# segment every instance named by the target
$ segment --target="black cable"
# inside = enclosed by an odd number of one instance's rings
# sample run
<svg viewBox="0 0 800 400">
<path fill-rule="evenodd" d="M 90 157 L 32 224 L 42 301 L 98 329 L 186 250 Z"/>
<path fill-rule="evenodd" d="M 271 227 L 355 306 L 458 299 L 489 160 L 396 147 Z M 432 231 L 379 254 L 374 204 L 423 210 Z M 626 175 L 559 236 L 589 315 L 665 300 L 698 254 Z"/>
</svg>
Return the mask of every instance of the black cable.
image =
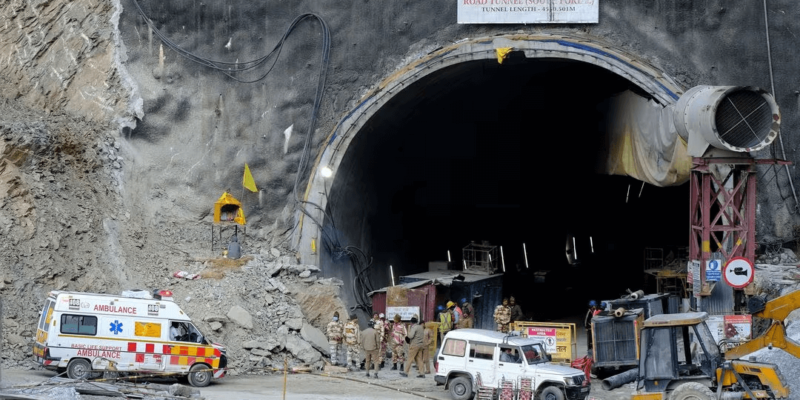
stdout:
<svg viewBox="0 0 800 400">
<path fill-rule="evenodd" d="M 264 79 L 273 69 L 282 50 L 283 45 L 290 34 L 298 24 L 307 19 L 314 18 L 320 23 L 322 30 L 322 45 L 321 64 L 312 112 L 293 188 L 295 208 L 301 212 L 322 231 L 322 246 L 337 258 L 348 257 L 354 270 L 354 296 L 358 304 L 357 308 L 363 308 L 366 312 L 371 306 L 371 302 L 367 294 L 373 290 L 368 271 L 372 264 L 372 259 L 362 250 L 353 246 L 341 247 L 332 215 L 316 203 L 299 199 L 297 191 L 301 178 L 306 174 L 311 148 L 310 143 L 315 129 L 327 76 L 331 43 L 329 29 L 325 21 L 314 13 L 301 14 L 292 21 L 275 47 L 266 55 L 250 61 L 238 62 L 218 61 L 199 56 L 180 47 L 161 32 L 148 17 L 137 0 L 133 0 L 137 9 L 147 25 L 165 45 L 175 52 L 193 62 L 218 71 L 240 83 L 253 83 Z M 253 70 L 265 63 L 274 55 L 272 63 L 264 74 L 253 80 L 240 79 L 232 74 Z M 321 211 L 330 222 L 334 235 L 332 236 L 325 228 L 304 206 L 310 205 Z M 298 224 L 294 225 L 292 232 L 297 228 Z"/>
</svg>

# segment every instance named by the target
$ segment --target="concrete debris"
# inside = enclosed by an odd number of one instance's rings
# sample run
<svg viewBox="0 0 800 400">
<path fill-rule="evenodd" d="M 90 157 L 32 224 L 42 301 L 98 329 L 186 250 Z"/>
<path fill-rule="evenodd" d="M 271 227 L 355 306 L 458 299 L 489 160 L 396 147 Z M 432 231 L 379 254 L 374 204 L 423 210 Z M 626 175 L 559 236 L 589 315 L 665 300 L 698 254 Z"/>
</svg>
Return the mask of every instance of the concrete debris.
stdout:
<svg viewBox="0 0 800 400">
<path fill-rule="evenodd" d="M 308 323 L 304 323 L 300 331 L 300 336 L 317 350 L 327 356 L 330 354 L 330 349 L 327 338 L 323 331 L 313 326 Z"/>
<path fill-rule="evenodd" d="M 248 311 L 238 305 L 234 305 L 227 314 L 227 316 L 231 321 L 244 328 L 249 329 L 253 329 L 253 321 L 252 317 Z"/>
</svg>

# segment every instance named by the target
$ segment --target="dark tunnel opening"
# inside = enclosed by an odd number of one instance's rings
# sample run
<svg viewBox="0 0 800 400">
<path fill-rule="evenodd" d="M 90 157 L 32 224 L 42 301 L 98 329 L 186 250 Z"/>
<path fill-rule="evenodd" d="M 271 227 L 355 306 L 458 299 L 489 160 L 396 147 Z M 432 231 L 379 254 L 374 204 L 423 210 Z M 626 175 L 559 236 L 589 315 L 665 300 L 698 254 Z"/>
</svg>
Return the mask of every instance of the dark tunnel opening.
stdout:
<svg viewBox="0 0 800 400">
<path fill-rule="evenodd" d="M 363 287 L 355 283 L 356 268 L 334 247 L 352 245 L 373 257 L 372 265 L 360 276 L 369 276 L 371 290 L 390 285 L 389 264 L 396 277 L 426 271 L 430 261 L 446 261 L 449 249 L 454 270 L 460 267 L 462 249 L 472 241 L 502 246 L 505 264 L 504 295 L 514 295 L 531 318 L 550 319 L 583 312 L 588 299 L 614 299 L 626 293 L 626 289 L 656 291 L 644 272 L 644 252 L 647 247 L 665 248 L 665 254 L 688 245 L 688 186 L 659 188 L 628 177 L 597 174 L 598 149 L 603 143 L 603 101 L 628 90 L 645 97 L 649 96 L 623 77 L 590 64 L 561 59 L 528 60 L 520 53 L 500 65 L 494 60 L 466 62 L 443 70 L 415 82 L 380 109 L 354 138 L 329 188 L 328 216 L 325 221 L 321 261 L 325 274 L 345 280 L 344 294 L 352 306 L 366 298 Z M 568 237 L 575 237 L 578 264 L 568 264 L 565 247 Z M 543 281 L 534 279 L 535 271 L 547 271 Z M 527 266 L 523 254 L 523 242 L 527 251 Z"/>
</svg>

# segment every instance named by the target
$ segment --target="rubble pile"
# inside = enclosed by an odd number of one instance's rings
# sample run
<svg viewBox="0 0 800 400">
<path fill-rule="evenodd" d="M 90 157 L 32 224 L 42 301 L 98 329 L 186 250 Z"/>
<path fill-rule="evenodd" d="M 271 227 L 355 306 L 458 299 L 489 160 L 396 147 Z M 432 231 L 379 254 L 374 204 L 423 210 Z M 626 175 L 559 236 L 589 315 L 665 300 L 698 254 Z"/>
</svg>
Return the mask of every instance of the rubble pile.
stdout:
<svg viewBox="0 0 800 400">
<path fill-rule="evenodd" d="M 337 295 L 342 282 L 336 279 L 319 279 L 317 266 L 297 264 L 293 256 L 275 256 L 279 251 L 274 248 L 264 254 L 256 255 L 239 270 L 229 273 L 221 280 L 202 278 L 204 272 L 210 269 L 208 264 L 196 263 L 192 268 L 198 271 L 201 278 L 196 280 L 174 280 L 170 289 L 175 295 L 175 300 L 190 315 L 201 330 L 214 341 L 225 345 L 228 349 L 229 368 L 234 369 L 233 373 L 262 373 L 283 368 L 284 357 L 288 359 L 290 367 L 305 365 L 320 369 L 324 366 L 323 357 L 329 350 L 323 330 L 334 310 L 346 315 L 347 309 Z"/>
</svg>

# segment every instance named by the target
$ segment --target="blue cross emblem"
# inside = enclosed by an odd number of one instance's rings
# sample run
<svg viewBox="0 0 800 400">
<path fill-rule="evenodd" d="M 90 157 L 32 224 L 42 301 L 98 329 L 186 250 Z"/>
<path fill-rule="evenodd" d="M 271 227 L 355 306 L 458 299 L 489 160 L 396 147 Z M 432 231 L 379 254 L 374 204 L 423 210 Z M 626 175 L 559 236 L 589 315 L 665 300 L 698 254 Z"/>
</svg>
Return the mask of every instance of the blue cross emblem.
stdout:
<svg viewBox="0 0 800 400">
<path fill-rule="evenodd" d="M 113 321 L 115 322 L 110 323 L 110 331 L 116 335 L 117 335 L 123 331 L 122 327 L 123 325 L 122 323 L 117 320 Z"/>
</svg>

